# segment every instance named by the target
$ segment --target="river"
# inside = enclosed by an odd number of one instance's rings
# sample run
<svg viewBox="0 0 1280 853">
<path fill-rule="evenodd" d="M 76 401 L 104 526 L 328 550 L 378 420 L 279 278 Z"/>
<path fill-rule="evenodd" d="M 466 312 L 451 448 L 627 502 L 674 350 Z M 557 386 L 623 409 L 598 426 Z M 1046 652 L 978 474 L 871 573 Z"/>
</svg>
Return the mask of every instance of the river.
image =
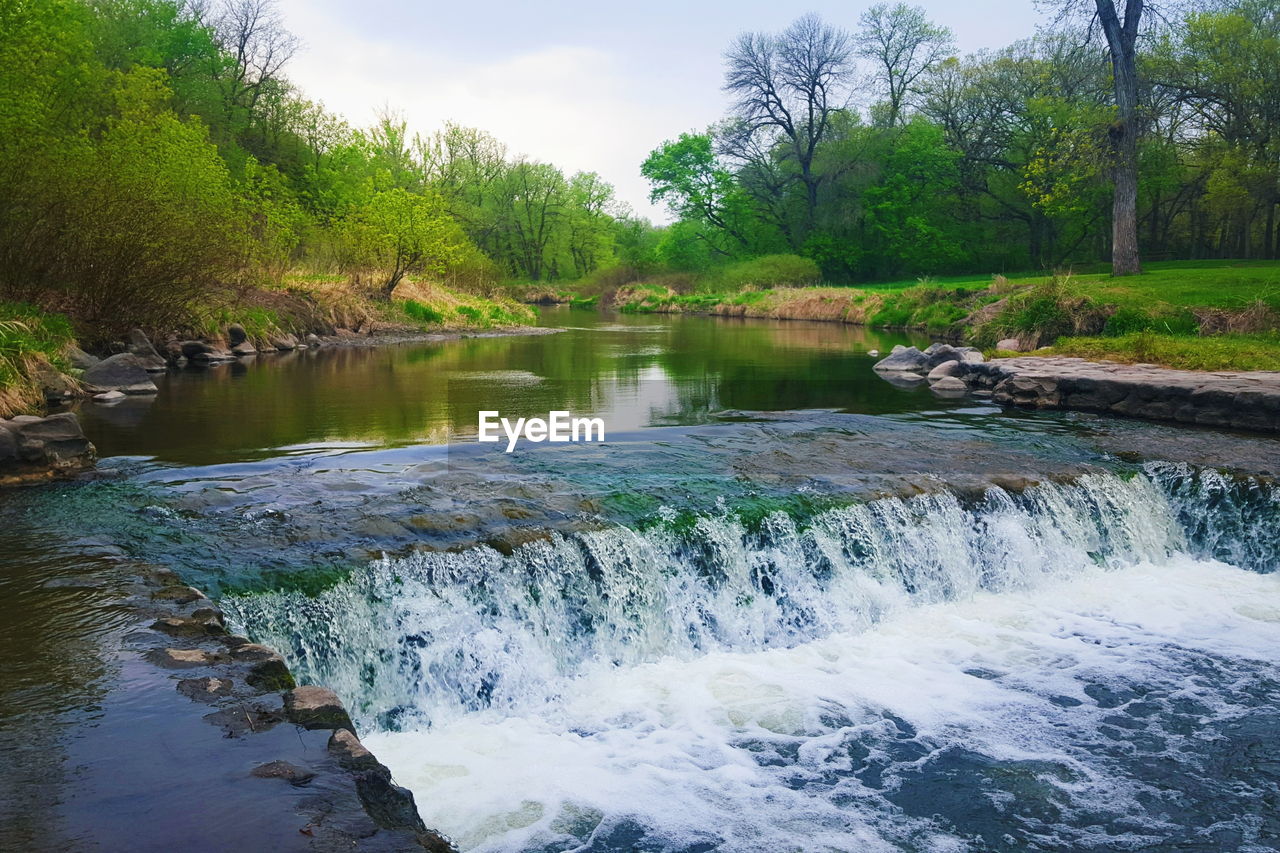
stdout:
<svg viewBox="0 0 1280 853">
<path fill-rule="evenodd" d="M 542 322 L 558 333 L 281 354 L 212 369 L 171 372 L 156 398 L 80 407 L 81 421 L 103 458 L 96 477 L 0 495 L 0 617 L 4 624 L 0 703 L 0 836 L 27 849 L 112 848 L 111 838 L 165 796 L 140 782 L 113 793 L 112 766 L 150 736 L 129 722 L 160 717 L 169 698 L 113 654 L 123 620 L 107 605 L 111 571 L 94 554 L 114 548 L 168 567 L 217 598 L 237 630 L 281 650 L 301 679 L 332 685 L 349 707 L 364 740 L 415 795 L 426 822 L 474 851 L 1269 850 L 1280 844 L 1280 497 L 1268 478 L 1221 474 L 1222 466 L 1264 472 L 1279 457 L 1277 440 L 1065 413 L 1025 413 L 891 384 L 872 373 L 869 351 L 920 340 L 835 324 L 546 310 Z M 478 410 L 516 418 L 563 410 L 605 422 L 604 443 L 496 445 L 476 442 Z M 218 826 L 211 828 L 263 839 L 271 828 Z"/>
</svg>

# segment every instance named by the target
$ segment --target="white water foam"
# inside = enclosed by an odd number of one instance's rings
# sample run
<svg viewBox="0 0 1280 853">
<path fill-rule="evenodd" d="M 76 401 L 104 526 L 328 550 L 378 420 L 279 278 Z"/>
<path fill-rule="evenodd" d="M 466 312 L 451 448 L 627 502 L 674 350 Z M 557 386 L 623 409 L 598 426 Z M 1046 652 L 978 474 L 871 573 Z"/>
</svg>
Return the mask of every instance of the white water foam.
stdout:
<svg viewBox="0 0 1280 853">
<path fill-rule="evenodd" d="M 997 814 L 1043 799 L 1047 815 L 1021 819 L 1030 838 L 1051 849 L 1128 849 L 1158 842 L 1172 821 L 1157 805 L 1169 794 L 1125 770 L 1126 750 L 1108 751 L 1116 727 L 1136 719 L 1172 763 L 1204 746 L 1196 740 L 1208 725 L 1248 711 L 1203 672 L 1204 661 L 1247 661 L 1246 671 L 1270 668 L 1273 678 L 1280 662 L 1280 578 L 1177 555 L 1161 562 L 1082 570 L 1035 588 L 976 593 L 959 600 L 899 609 L 862 633 L 842 631 L 791 647 L 742 652 L 715 650 L 692 659 L 670 656 L 647 664 L 588 666 L 575 677 L 555 679 L 556 696 L 520 709 L 493 708 L 451 716 L 422 731 L 370 733 L 364 740 L 414 793 L 426 823 L 447 833 L 466 851 L 618 849 L 619 826 L 643 826 L 643 849 L 713 849 L 727 851 L 969 850 L 972 842 L 929 816 L 958 808 L 945 802 L 948 779 L 910 801 L 928 766 L 946 768 L 949 755 L 985 757 L 988 781 L 969 792 L 973 808 Z M 1167 707 L 1170 702 L 1190 703 L 1197 726 L 1162 731 L 1163 716 L 1138 706 Z M 1251 834 L 1246 819 L 1235 829 L 1247 840 Z"/>
</svg>

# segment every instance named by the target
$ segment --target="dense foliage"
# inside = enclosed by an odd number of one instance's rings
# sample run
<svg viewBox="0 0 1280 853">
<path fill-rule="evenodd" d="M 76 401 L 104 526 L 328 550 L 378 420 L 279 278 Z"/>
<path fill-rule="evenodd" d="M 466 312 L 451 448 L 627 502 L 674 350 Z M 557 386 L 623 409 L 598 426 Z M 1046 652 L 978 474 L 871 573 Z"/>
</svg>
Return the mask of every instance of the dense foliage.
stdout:
<svg viewBox="0 0 1280 853">
<path fill-rule="evenodd" d="M 679 221 L 665 231 L 656 250 L 661 261 L 676 269 L 705 270 L 742 257 L 787 252 L 812 258 L 830 281 L 874 281 L 921 274 L 1047 269 L 1109 259 L 1113 153 L 1107 136 L 1115 129 L 1116 111 L 1106 41 L 1088 37 L 1086 22 L 1065 15 L 1056 28 L 1002 50 L 957 58 L 949 32 L 929 22 L 921 9 L 900 5 L 869 8 L 851 33 L 807 15 L 780 34 L 744 34 L 726 51 L 725 89 L 734 101 L 729 118 L 701 133 L 687 133 L 656 148 L 643 165 L 655 201 L 665 202 Z M 1139 237 L 1146 258 L 1275 258 L 1280 248 L 1280 11 L 1271 0 L 1228 0 L 1186 15 L 1153 15 L 1140 40 Z"/>
<path fill-rule="evenodd" d="M 216 307 L 221 296 L 278 285 L 291 267 L 365 277 L 388 294 L 407 275 L 476 289 L 508 277 L 538 280 L 581 276 L 615 261 L 615 245 L 638 227 L 621 216 L 610 186 L 593 174 L 566 175 L 552 165 L 510 157 L 499 143 L 481 132 L 451 126 L 428 138 L 410 135 L 403 121 L 389 114 L 370 129 L 355 129 L 299 93 L 282 73 L 297 45 L 270 0 L 222 0 L 211 4 L 150 0 L 0 0 L 0 297 L 70 315 L 83 334 L 102 341 L 136 324 L 151 327 L 188 321 L 195 307 Z"/>
</svg>

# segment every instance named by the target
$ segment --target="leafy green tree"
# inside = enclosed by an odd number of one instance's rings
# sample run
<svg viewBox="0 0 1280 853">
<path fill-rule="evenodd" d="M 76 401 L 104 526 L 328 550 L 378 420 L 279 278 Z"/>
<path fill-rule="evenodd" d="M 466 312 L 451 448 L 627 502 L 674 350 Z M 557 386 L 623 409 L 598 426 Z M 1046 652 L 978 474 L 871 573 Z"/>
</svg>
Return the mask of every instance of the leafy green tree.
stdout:
<svg viewBox="0 0 1280 853">
<path fill-rule="evenodd" d="M 412 274 L 443 275 L 451 265 L 465 259 L 467 241 L 458 224 L 449 214 L 443 199 L 436 193 L 412 193 L 400 187 L 393 187 L 372 193 L 367 202 L 353 211 L 343 225 L 350 263 L 355 266 L 376 269 L 382 280 L 381 292 L 388 299 L 405 276 Z"/>
</svg>

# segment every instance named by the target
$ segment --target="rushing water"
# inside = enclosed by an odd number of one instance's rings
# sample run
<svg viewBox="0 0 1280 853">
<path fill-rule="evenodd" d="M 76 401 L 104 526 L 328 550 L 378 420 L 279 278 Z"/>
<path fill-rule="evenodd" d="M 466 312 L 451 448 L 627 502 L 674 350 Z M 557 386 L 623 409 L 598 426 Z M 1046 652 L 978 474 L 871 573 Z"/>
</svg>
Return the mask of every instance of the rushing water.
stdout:
<svg viewBox="0 0 1280 853">
<path fill-rule="evenodd" d="M 1066 414 L 1028 415 L 881 381 L 867 352 L 902 340 L 835 325 L 559 313 L 548 316 L 560 334 L 301 353 L 168 376 L 157 399 L 80 410 L 105 459 L 99 479 L 14 493 L 0 515 L 24 547 L 11 559 L 7 649 L 38 651 L 0 683 L 6 725 L 18 734 L 66 703 L 84 666 L 44 687 L 29 674 L 57 660 L 57 649 L 106 645 L 99 617 L 76 629 L 77 600 L 61 596 L 55 620 L 15 619 L 41 597 L 41 571 L 69 541 L 89 535 L 173 568 L 215 595 L 239 629 L 280 649 L 303 679 L 333 685 L 350 707 L 364 739 L 416 795 L 425 819 L 468 851 L 1267 850 L 1280 845 L 1280 495 L 1267 479 L 1220 474 L 1218 464 L 1273 474 L 1280 441 Z M 561 408 L 605 418 L 610 439 L 602 445 L 530 446 L 511 454 L 473 442 L 478 409 L 532 416 Z M 121 706 L 121 686 L 90 666 L 82 703 Z M 97 724 L 63 713 L 44 738 Z"/>
</svg>

